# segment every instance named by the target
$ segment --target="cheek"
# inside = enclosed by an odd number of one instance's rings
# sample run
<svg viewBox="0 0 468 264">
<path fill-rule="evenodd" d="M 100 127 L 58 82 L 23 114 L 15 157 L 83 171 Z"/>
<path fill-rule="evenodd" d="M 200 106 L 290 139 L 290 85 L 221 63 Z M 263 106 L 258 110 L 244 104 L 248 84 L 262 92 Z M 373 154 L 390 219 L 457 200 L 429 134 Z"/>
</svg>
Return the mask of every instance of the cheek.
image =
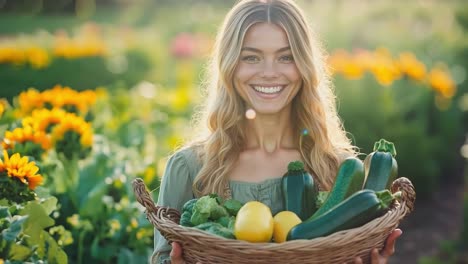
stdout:
<svg viewBox="0 0 468 264">
<path fill-rule="evenodd" d="M 248 84 L 250 79 L 251 80 L 254 78 L 257 71 L 256 71 L 255 67 L 254 67 L 250 65 L 241 65 L 243 66 L 238 66 L 234 74 L 234 86 L 239 95 L 245 100 L 249 99 L 248 98 L 247 91 L 249 88 Z"/>
<path fill-rule="evenodd" d="M 256 72 L 254 67 L 246 65 L 239 65 L 236 70 L 234 78 L 235 78 L 236 82 L 241 83 L 246 81 L 252 78 L 255 75 L 255 71 Z"/>
<path fill-rule="evenodd" d="M 285 76 L 287 76 L 288 80 L 291 82 L 298 82 L 301 80 L 301 76 L 299 72 L 299 71 L 295 65 L 289 65 L 288 67 L 284 69 Z"/>
<path fill-rule="evenodd" d="M 289 100 L 292 100 L 298 93 L 302 85 L 302 79 L 301 75 L 299 71 L 295 65 L 289 65 L 291 66 L 286 69 L 285 69 L 284 73 L 289 82 L 293 85 L 291 88 L 289 96 Z"/>
</svg>

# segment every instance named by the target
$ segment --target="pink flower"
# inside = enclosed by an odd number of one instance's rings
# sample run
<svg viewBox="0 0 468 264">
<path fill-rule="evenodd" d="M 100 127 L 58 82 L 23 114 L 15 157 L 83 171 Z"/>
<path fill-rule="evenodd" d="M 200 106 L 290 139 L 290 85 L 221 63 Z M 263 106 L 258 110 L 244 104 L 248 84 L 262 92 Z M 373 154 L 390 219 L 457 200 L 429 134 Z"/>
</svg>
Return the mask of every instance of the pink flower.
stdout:
<svg viewBox="0 0 468 264">
<path fill-rule="evenodd" d="M 188 33 L 180 33 L 172 40 L 170 48 L 171 52 L 171 54 L 177 58 L 189 58 L 193 57 L 196 49 L 196 43 L 195 38 L 192 34 Z"/>
</svg>

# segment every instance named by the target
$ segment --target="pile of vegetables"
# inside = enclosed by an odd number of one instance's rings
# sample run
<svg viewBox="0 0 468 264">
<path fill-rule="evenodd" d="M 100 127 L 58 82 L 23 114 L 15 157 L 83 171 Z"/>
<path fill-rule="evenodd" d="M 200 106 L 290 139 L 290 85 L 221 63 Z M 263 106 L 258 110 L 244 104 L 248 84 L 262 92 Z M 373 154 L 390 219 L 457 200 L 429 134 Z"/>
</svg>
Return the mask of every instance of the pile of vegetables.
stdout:
<svg viewBox="0 0 468 264">
<path fill-rule="evenodd" d="M 304 221 L 291 228 L 287 236 L 287 240 L 304 239 L 312 239 L 318 237 L 322 237 L 339 231 L 361 226 L 387 212 L 391 204 L 400 196 L 399 192 L 392 194 L 389 190 L 390 186 L 397 176 L 397 163 L 395 159 L 396 151 L 393 143 L 382 139 L 374 144 L 374 151 L 367 156 L 364 163 L 358 158 L 352 157 L 345 159 L 340 166 L 332 189 L 318 209 Z"/>
<path fill-rule="evenodd" d="M 291 240 L 302 239 L 310 239 L 326 236 L 336 232 L 361 226 L 386 213 L 393 202 L 401 196 L 400 192 L 393 194 L 389 191 L 390 186 L 397 176 L 397 163 L 395 159 L 396 152 L 393 143 L 382 139 L 374 144 L 374 151 L 367 156 L 364 162 L 355 157 L 347 158 L 341 163 L 337 173 L 334 185 L 330 192 L 319 192 L 312 176 L 306 171 L 302 162 L 294 161 L 289 164 L 287 173 L 283 175 L 281 185 L 285 210 L 273 216 L 269 207 L 257 201 L 248 202 L 244 205 L 238 201 L 233 199 L 224 200 L 216 194 L 212 194 L 188 201 L 184 206 L 180 221 L 180 226 L 193 227 L 225 238 L 243 240 L 251 242 L 268 242 L 273 241 L 279 243 Z"/>
<path fill-rule="evenodd" d="M 226 238 L 234 239 L 234 224 L 236 216 L 242 205 L 239 201 L 232 199 L 224 200 L 216 194 L 209 194 L 211 195 L 204 196 L 190 200 L 183 205 L 180 221 L 180 225 L 188 227 L 193 227 L 207 232 L 216 235 Z"/>
</svg>

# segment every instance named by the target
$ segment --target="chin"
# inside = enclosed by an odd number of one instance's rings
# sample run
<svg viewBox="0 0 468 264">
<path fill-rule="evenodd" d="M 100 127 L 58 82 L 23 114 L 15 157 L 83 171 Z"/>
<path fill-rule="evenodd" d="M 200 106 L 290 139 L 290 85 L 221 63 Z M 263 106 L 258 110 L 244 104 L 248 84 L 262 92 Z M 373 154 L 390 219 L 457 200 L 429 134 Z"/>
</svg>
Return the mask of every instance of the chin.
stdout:
<svg viewBox="0 0 468 264">
<path fill-rule="evenodd" d="M 256 114 L 263 115 L 271 115 L 278 114 L 282 111 L 281 110 L 280 108 L 253 108 L 256 113 Z"/>
</svg>

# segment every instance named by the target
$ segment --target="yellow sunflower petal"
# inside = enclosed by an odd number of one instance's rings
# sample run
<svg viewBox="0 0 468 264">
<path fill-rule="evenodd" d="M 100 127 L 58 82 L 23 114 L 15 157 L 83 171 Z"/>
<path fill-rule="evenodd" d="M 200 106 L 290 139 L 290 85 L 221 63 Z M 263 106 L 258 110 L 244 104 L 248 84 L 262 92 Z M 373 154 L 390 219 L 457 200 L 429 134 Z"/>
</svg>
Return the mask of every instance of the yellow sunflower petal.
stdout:
<svg viewBox="0 0 468 264">
<path fill-rule="evenodd" d="M 39 185 L 41 185 L 43 182 L 43 177 L 41 175 L 37 174 L 32 176 L 31 176 L 27 178 L 28 184 L 30 189 L 33 190 Z"/>
</svg>

